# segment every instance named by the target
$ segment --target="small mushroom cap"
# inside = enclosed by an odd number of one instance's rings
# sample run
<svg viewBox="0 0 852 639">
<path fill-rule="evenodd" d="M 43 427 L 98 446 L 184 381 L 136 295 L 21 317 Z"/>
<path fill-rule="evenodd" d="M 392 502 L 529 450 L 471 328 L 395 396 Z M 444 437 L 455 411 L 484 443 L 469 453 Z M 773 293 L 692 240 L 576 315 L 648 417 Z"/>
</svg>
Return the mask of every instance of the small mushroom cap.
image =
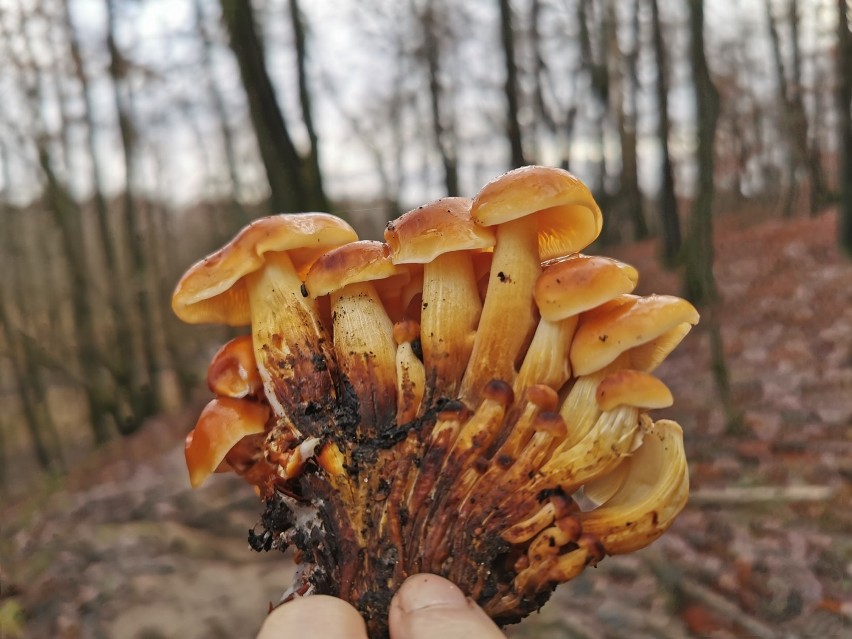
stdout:
<svg viewBox="0 0 852 639">
<path fill-rule="evenodd" d="M 382 242 L 365 240 L 350 243 L 330 250 L 318 258 L 307 274 L 305 285 L 310 295 L 314 297 L 319 297 L 339 290 L 350 284 L 360 283 L 398 277 L 400 286 L 408 280 L 408 272 L 392 263 L 390 256 L 390 247 Z"/>
<path fill-rule="evenodd" d="M 172 298 L 172 308 L 178 317 L 188 323 L 221 323 L 233 326 L 248 325 L 251 321 L 250 305 L 244 277 L 260 269 L 265 261 L 265 254 L 271 252 L 286 252 L 300 275 L 304 275 L 316 259 L 330 248 L 357 240 L 357 234 L 345 221 L 326 213 L 279 214 L 259 219 L 245 227 L 234 239 L 219 250 L 193 265 L 179 281 Z"/>
<path fill-rule="evenodd" d="M 444 253 L 463 250 L 479 250 L 491 248 L 496 243 L 494 230 L 475 224 L 471 218 L 471 199 L 458 197 L 440 199 L 403 214 L 400 218 L 388 223 L 383 237 L 391 249 L 393 261 L 398 264 L 407 263 L 427 263 Z"/>
<path fill-rule="evenodd" d="M 610 258 L 595 256 L 575 255 L 547 264 L 536 282 L 534 296 L 542 317 L 549 321 L 558 321 L 596 307 L 622 294 L 629 293 L 634 289 L 638 281 L 638 272 L 634 267 Z"/>
<path fill-rule="evenodd" d="M 580 251 L 596 239 L 602 228 L 602 214 L 589 189 L 577 178 L 568 172 L 561 169 L 539 166 L 527 166 L 509 172 L 493 180 L 483 187 L 473 200 L 471 215 L 477 223 L 487 227 L 514 220 L 534 214 L 537 221 L 540 259 L 544 261 Z"/>
<path fill-rule="evenodd" d="M 619 355 L 636 347 L 650 342 L 685 323 L 692 325 L 697 324 L 699 317 L 695 308 L 685 300 L 670 295 L 652 295 L 645 297 L 622 295 L 582 315 L 571 346 L 570 359 L 575 376 L 587 375 L 613 362 Z"/>
<path fill-rule="evenodd" d="M 629 369 L 622 369 L 607 376 L 599 384 L 596 391 L 596 400 L 599 407 L 602 411 L 608 411 L 622 405 L 626 405 L 646 409 L 664 408 L 673 405 L 673 396 L 668 387 L 659 379 L 647 372 Z"/>
<path fill-rule="evenodd" d="M 257 395 L 263 389 L 263 383 L 257 366 L 252 339 L 252 335 L 243 335 L 235 338 L 224 344 L 214 356 L 208 368 L 207 381 L 209 389 L 218 395 L 234 398 L 240 398 Z"/>
<path fill-rule="evenodd" d="M 191 485 L 196 488 L 211 474 L 215 471 L 231 449 L 235 445 L 245 436 L 263 432 L 270 413 L 269 405 L 231 398 L 215 398 L 203 410 L 194 429 L 186 438 L 185 454 Z"/>
</svg>

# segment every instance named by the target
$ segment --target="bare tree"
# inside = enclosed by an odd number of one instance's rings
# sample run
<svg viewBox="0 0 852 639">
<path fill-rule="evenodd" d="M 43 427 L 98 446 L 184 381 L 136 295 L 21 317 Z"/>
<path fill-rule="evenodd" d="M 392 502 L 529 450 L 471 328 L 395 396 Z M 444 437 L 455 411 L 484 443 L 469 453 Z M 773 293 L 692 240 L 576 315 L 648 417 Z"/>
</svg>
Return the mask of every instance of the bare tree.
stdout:
<svg viewBox="0 0 852 639">
<path fill-rule="evenodd" d="M 319 184 L 310 187 L 311 183 L 305 179 L 304 162 L 293 141 L 278 102 L 267 68 L 263 46 L 256 25 L 254 11 L 251 0 L 221 0 L 223 18 L 230 36 L 230 46 L 237 60 L 246 94 L 252 123 L 271 192 L 270 204 L 275 211 L 287 212 L 322 209 L 326 198 Z"/>
<path fill-rule="evenodd" d="M 788 20 L 791 32 L 790 36 L 792 53 L 792 70 L 789 99 L 790 103 L 791 119 L 800 161 L 809 175 L 810 189 L 809 205 L 811 215 L 815 215 L 820 209 L 827 199 L 827 189 L 823 179 L 818 136 L 814 131 L 819 125 L 819 121 L 815 118 L 809 121 L 803 99 L 803 83 L 801 45 L 799 31 L 800 20 L 799 0 L 789 0 L 788 9 Z"/>
<path fill-rule="evenodd" d="M 841 191 L 839 217 L 839 244 L 848 255 L 852 257 L 852 105 L 852 37 L 848 2 L 844 0 L 837 0 L 837 38 L 838 42 L 837 65 L 837 88 L 838 138 L 840 142 L 840 158 L 838 176 L 838 181 Z"/>
<path fill-rule="evenodd" d="M 613 88 L 610 100 L 614 113 L 619 136 L 621 155 L 621 164 L 620 187 L 618 195 L 619 206 L 625 213 L 633 228 L 633 238 L 639 240 L 649 237 L 649 232 L 642 210 L 642 196 L 639 186 L 637 144 L 637 102 L 638 84 L 637 61 L 639 49 L 639 1 L 632 2 L 629 30 L 630 47 L 622 51 L 618 36 L 616 6 L 613 0 L 608 0 L 609 22 L 611 26 L 609 47 L 612 60 L 612 82 Z"/>
<path fill-rule="evenodd" d="M 713 220 L 712 213 L 714 194 L 714 140 L 720 109 L 719 94 L 711 78 L 706 61 L 703 32 L 703 0 L 690 0 L 690 33 L 691 37 L 690 58 L 695 88 L 695 99 L 697 107 L 696 120 L 698 141 L 697 156 L 697 177 L 694 202 L 690 218 L 690 224 L 685 261 L 685 284 L 687 297 L 696 304 L 713 303 L 717 298 L 717 291 L 712 269 L 714 257 L 713 250 Z"/>
<path fill-rule="evenodd" d="M 680 253 L 682 240 L 677 200 L 675 190 L 674 173 L 669 144 L 670 128 L 668 101 L 668 62 L 663 41 L 662 27 L 659 13 L 658 0 L 649 0 L 652 14 L 653 46 L 656 70 L 656 91 L 658 116 L 657 132 L 661 153 L 661 185 L 657 198 L 657 206 L 660 223 L 663 263 L 670 267 L 674 265 Z"/>
<path fill-rule="evenodd" d="M 501 40 L 504 56 L 506 75 L 504 89 L 507 110 L 506 114 L 507 134 L 511 152 L 511 167 L 519 167 L 526 164 L 519 117 L 520 99 L 520 90 L 515 50 L 515 36 L 513 26 L 513 16 L 510 0 L 499 0 L 500 14 Z"/>
<path fill-rule="evenodd" d="M 124 216 L 125 247 L 130 256 L 130 279 L 135 319 L 132 330 L 141 339 L 141 356 L 138 363 L 130 369 L 130 389 L 133 419 L 120 421 L 119 428 L 130 433 L 141 425 L 141 420 L 158 410 L 155 386 L 159 370 L 159 356 L 154 339 L 156 323 L 149 286 L 150 274 L 149 256 L 147 249 L 147 234 L 146 212 L 136 199 L 138 161 L 136 147 L 138 134 L 133 122 L 133 96 L 131 84 L 128 80 L 130 61 L 122 54 L 116 39 L 117 25 L 116 0 L 106 0 L 107 18 L 106 44 L 109 55 L 109 73 L 120 135 L 125 177 L 123 196 Z"/>
<path fill-rule="evenodd" d="M 781 108 L 784 139 L 788 139 L 787 167 L 787 190 L 783 206 L 785 216 L 792 216 L 798 189 L 799 172 L 808 172 L 810 184 L 810 210 L 813 215 L 826 198 L 826 188 L 823 181 L 818 149 L 809 140 L 809 124 L 802 97 L 802 78 L 799 36 L 799 21 L 798 0 L 789 0 L 787 12 L 790 26 L 790 44 L 792 63 L 789 70 L 784 60 L 778 23 L 775 17 L 771 0 L 764 0 L 764 4 L 775 68 L 779 102 Z"/>
<path fill-rule="evenodd" d="M 728 431 L 732 433 L 741 428 L 741 418 L 731 398 L 729 378 L 718 315 L 718 292 L 713 271 L 714 256 L 713 245 L 713 213 L 715 161 L 714 156 L 714 141 L 720 109 L 720 98 L 709 71 L 705 54 L 703 0 L 689 0 L 690 12 L 690 59 L 695 91 L 697 133 L 698 137 L 697 160 L 697 177 L 693 207 L 691 212 L 689 233 L 685 243 L 685 270 L 684 274 L 685 294 L 692 301 L 704 309 L 704 321 L 710 341 L 712 371 L 724 410 Z"/>
<path fill-rule="evenodd" d="M 68 279 L 72 332 L 77 342 L 75 362 L 90 417 L 90 424 L 95 443 L 102 443 L 111 437 L 109 418 L 112 400 L 107 390 L 107 381 L 97 338 L 98 325 L 89 294 L 86 254 L 87 248 L 82 225 L 82 213 L 56 175 L 50 151 L 50 137 L 44 113 L 47 103 L 42 84 L 37 76 L 39 71 L 26 26 L 27 15 L 22 13 L 20 30 L 26 59 L 22 59 L 10 46 L 7 51 L 25 88 L 29 117 L 38 164 L 44 183 L 43 196 L 44 204 L 59 231 L 61 255 L 64 259 Z M 36 373 L 32 359 L 33 352 L 29 351 L 28 375 L 32 378 Z M 3 24 L 2 41 L 9 41 L 9 35 Z M 28 349 L 35 345 L 28 341 Z"/>
<path fill-rule="evenodd" d="M 324 191 L 320 166 L 318 137 L 313 119 L 311 92 L 308 85 L 306 36 L 303 17 L 297 0 L 289 0 L 290 15 L 296 53 L 299 94 L 302 116 L 310 146 L 306 172 L 310 182 L 310 192 L 313 196 L 315 209 L 323 211 L 328 210 L 329 206 Z"/>
<path fill-rule="evenodd" d="M 205 20 L 202 0 L 193 0 L 196 28 L 200 40 L 201 48 L 202 80 L 205 84 L 210 106 L 215 116 L 219 130 L 230 182 L 230 198 L 229 207 L 231 214 L 230 226 L 235 230 L 249 221 L 249 215 L 240 201 L 242 183 L 234 136 L 222 92 L 217 82 L 213 60 L 213 41 Z"/>
<path fill-rule="evenodd" d="M 440 156 L 443 169 L 446 195 L 455 196 L 460 195 L 455 130 L 452 117 L 452 111 L 446 107 L 446 93 L 442 80 L 442 51 L 447 48 L 441 37 L 445 30 L 445 25 L 441 24 L 447 16 L 439 10 L 443 7 L 429 0 L 422 8 L 419 18 L 423 31 L 422 53 L 425 60 L 428 79 L 432 128 L 436 146 Z"/>
<path fill-rule="evenodd" d="M 605 187 L 606 171 L 604 150 L 605 146 L 606 118 L 610 96 L 610 77 L 607 56 L 607 46 L 610 40 L 610 28 L 609 17 L 606 11 L 601 9 L 599 2 L 587 2 L 580 0 L 577 4 L 577 22 L 579 29 L 579 37 L 581 64 L 589 79 L 592 97 L 594 134 L 596 138 L 595 144 L 598 149 L 598 166 L 592 191 L 600 198 L 605 197 Z M 597 47 L 593 39 L 598 43 Z"/>
<path fill-rule="evenodd" d="M 571 169 L 571 146 L 577 114 L 577 105 L 570 102 L 565 105 L 556 100 L 553 89 L 555 84 L 571 86 L 571 100 L 576 95 L 577 77 L 578 73 L 569 73 L 567 77 L 553 77 L 557 74 L 550 68 L 553 60 L 548 58 L 543 46 L 546 37 L 544 28 L 553 21 L 546 14 L 543 0 L 532 0 L 530 7 L 530 46 L 533 58 L 532 80 L 533 92 L 532 108 L 535 114 L 535 121 L 544 128 L 547 138 L 560 140 L 560 167 L 566 170 Z M 535 157 L 536 146 L 533 149 Z"/>
<path fill-rule="evenodd" d="M 26 429 L 38 464 L 46 472 L 60 471 L 61 459 L 56 455 L 59 445 L 52 418 L 48 406 L 45 385 L 37 361 L 32 336 L 24 335 L 13 321 L 11 310 L 16 310 L 20 318 L 27 314 L 24 275 L 22 271 L 23 257 L 19 252 L 21 248 L 16 239 L 19 235 L 12 226 L 13 215 L 10 209 L 3 207 L 0 211 L 0 236 L 3 240 L 2 250 L 11 258 L 9 265 L 10 269 L 0 287 L 0 343 L 4 344 L 4 355 L 10 366 L 12 387 L 21 407 L 23 425 Z M 3 160 L 4 171 L 9 164 Z M 5 157 L 5 147 L 0 154 Z"/>
</svg>

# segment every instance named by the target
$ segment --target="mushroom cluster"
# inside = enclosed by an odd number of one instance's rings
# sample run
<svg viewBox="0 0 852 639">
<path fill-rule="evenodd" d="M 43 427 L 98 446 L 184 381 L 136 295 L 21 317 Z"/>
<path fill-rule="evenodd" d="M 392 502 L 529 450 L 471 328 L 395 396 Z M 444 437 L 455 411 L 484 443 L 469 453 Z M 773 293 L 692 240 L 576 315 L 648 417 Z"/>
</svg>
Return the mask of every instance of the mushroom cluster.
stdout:
<svg viewBox="0 0 852 639">
<path fill-rule="evenodd" d="M 385 636 L 389 599 L 408 575 L 427 571 L 448 577 L 500 624 L 515 622 L 542 606 L 554 588 L 605 557 L 641 549 L 662 534 L 687 502 L 688 476 L 680 426 L 669 420 L 652 421 L 646 411 L 671 405 L 671 392 L 652 372 L 698 321 L 697 311 L 686 301 L 666 295 L 636 296 L 637 270 L 613 259 L 580 254 L 600 233 L 603 215 L 585 185 L 566 171 L 531 165 L 505 174 L 488 183 L 473 199 L 445 198 L 417 208 L 388 224 L 383 242 L 361 241 L 344 221 L 323 213 L 272 216 L 253 222 L 222 249 L 192 266 L 177 285 L 172 306 L 182 320 L 251 326 L 251 334 L 231 340 L 214 356 L 207 375 L 215 396 L 186 440 L 186 458 L 193 487 L 215 472 L 235 472 L 255 486 L 267 509 L 248 537 L 253 549 L 295 549 L 298 576 L 281 601 L 313 593 L 336 595 L 354 604 L 366 618 L 373 637 Z"/>
</svg>

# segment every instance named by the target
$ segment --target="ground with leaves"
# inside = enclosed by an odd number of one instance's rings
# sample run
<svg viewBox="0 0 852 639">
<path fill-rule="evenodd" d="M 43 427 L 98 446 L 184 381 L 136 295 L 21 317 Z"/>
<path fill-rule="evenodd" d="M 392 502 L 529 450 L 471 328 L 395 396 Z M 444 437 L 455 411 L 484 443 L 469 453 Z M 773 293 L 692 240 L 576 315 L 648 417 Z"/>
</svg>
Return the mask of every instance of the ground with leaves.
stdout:
<svg viewBox="0 0 852 639">
<path fill-rule="evenodd" d="M 678 404 L 666 413 L 684 425 L 692 479 L 692 501 L 669 533 L 648 549 L 627 557 L 610 558 L 558 590 L 543 610 L 509 632 L 513 638 L 702 637 L 839 637 L 852 632 L 852 370 L 852 264 L 836 253 L 834 215 L 829 213 L 813 219 L 771 220 L 746 228 L 733 215 L 722 218 L 717 239 L 717 275 L 723 300 L 723 336 L 731 370 L 731 389 L 743 416 L 741 430 L 729 434 L 714 394 L 706 335 L 698 329 L 659 372 L 672 388 Z M 250 553 L 244 540 L 260 509 L 250 489 L 239 481 L 219 476 L 198 492 L 189 491 L 179 444 L 199 407 L 193 406 L 180 416 L 151 422 L 140 434 L 96 454 L 59 485 L 37 487 L 29 497 L 5 503 L 0 510 L 0 636 L 75 638 L 248 637 L 258 628 L 268 605 L 289 582 L 292 567 L 286 557 Z M 677 279 L 655 265 L 654 244 L 644 243 L 616 251 L 617 256 L 639 267 L 642 292 L 677 292 Z"/>
</svg>

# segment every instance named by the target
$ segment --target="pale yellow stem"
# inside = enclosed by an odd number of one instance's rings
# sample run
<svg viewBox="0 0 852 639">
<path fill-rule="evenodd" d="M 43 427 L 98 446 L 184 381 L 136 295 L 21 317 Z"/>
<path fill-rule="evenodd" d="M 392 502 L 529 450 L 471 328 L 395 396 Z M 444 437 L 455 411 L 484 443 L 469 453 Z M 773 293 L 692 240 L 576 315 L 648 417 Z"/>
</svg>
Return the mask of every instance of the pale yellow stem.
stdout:
<svg viewBox="0 0 852 639">
<path fill-rule="evenodd" d="M 440 397 L 455 397 L 459 387 L 472 350 L 475 333 L 482 308 L 470 253 L 466 251 L 456 251 L 440 255 L 424 266 L 421 320 L 421 340 L 430 399 L 434 400 Z"/>
<path fill-rule="evenodd" d="M 461 397 L 470 406 L 478 405 L 486 383 L 496 378 L 513 386 L 516 375 L 516 363 L 528 343 L 535 325 L 536 315 L 534 308 L 533 292 L 536 279 L 541 271 L 538 249 L 537 224 L 533 218 L 527 217 L 500 225 L 497 230 L 497 240 L 490 272 L 488 288 L 469 363 L 462 382 Z"/>
<path fill-rule="evenodd" d="M 331 300 L 334 342 L 338 365 L 353 387 L 358 399 L 360 420 L 359 433 L 368 437 L 374 437 L 392 424 L 396 413 L 396 347 L 393 337 L 393 325 L 385 310 L 373 285 L 369 282 L 349 284 L 339 291 L 332 293 Z"/>
</svg>

